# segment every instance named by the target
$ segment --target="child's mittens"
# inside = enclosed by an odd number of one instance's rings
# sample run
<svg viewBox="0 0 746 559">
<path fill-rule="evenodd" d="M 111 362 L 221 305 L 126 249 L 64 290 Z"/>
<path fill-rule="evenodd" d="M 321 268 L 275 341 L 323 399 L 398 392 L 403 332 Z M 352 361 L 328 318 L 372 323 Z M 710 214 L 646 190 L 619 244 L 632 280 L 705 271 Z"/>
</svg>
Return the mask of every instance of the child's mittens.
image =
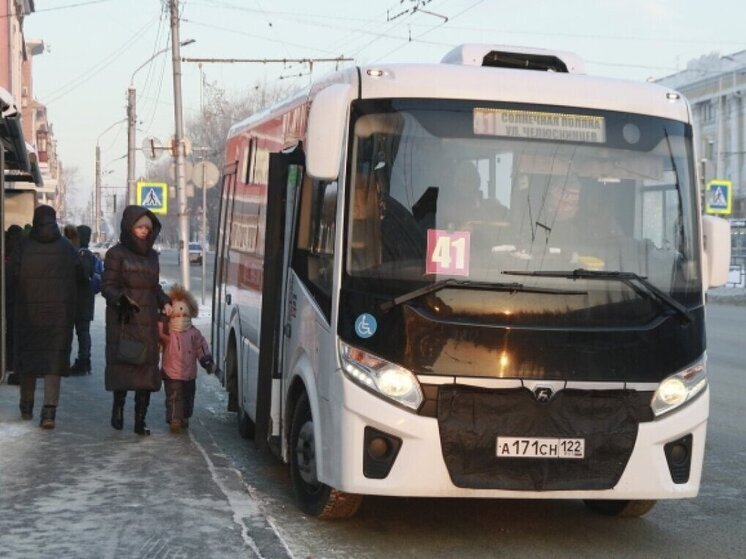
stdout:
<svg viewBox="0 0 746 559">
<path fill-rule="evenodd" d="M 201 366 L 205 369 L 208 374 L 215 374 L 218 370 L 218 368 L 211 356 L 207 355 L 199 360 Z"/>
</svg>

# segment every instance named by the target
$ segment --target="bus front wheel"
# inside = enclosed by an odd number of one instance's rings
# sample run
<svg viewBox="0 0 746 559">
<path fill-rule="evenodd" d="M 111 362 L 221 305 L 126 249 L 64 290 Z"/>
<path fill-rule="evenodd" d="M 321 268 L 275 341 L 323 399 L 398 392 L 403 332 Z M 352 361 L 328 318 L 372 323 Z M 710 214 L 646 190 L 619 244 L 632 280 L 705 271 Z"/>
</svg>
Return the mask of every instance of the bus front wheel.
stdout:
<svg viewBox="0 0 746 559">
<path fill-rule="evenodd" d="M 362 502 L 362 495 L 341 492 L 317 480 L 315 453 L 314 426 L 310 405 L 307 395 L 303 393 L 296 406 L 292 421 L 290 439 L 290 469 L 292 484 L 297 503 L 303 512 L 321 519 L 339 519 L 350 518 L 356 513 Z"/>
<path fill-rule="evenodd" d="M 627 517 L 640 517 L 646 514 L 653 508 L 657 501 L 655 500 L 584 500 L 586 506 L 595 512 L 608 516 Z"/>
</svg>

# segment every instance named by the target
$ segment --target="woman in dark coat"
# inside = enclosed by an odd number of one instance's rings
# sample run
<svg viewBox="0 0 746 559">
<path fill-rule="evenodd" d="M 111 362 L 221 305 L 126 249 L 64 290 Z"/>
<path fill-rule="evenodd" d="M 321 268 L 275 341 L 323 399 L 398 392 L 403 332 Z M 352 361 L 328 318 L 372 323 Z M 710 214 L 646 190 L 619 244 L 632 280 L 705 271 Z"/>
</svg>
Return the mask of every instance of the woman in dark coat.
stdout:
<svg viewBox="0 0 746 559">
<path fill-rule="evenodd" d="M 14 324 L 15 368 L 20 377 L 20 406 L 22 419 L 33 418 L 34 395 L 37 377 L 44 377 L 44 405 L 41 416 L 41 427 L 49 429 L 54 428 L 56 411 L 59 399 L 60 377 L 68 373 L 76 300 L 76 283 L 82 274 L 77 262 L 76 252 L 71 243 L 61 235 L 56 219 L 55 210 L 49 206 L 43 205 L 36 208 L 29 237 L 22 240 L 18 251 L 14 254 L 12 264 L 13 283 L 15 287 Z"/>
<path fill-rule="evenodd" d="M 123 427 L 123 413 L 127 390 L 135 390 L 135 432 L 141 435 L 149 434 L 145 420 L 151 392 L 159 391 L 161 386 L 161 375 L 159 370 L 158 333 L 157 324 L 160 310 L 170 313 L 170 302 L 159 283 L 159 267 L 158 256 L 152 247 L 161 229 L 161 224 L 153 213 L 143 207 L 132 205 L 124 209 L 121 225 L 120 242 L 106 252 L 102 285 L 102 294 L 106 300 L 106 357 L 105 388 L 114 393 L 111 426 L 120 431 Z M 127 363 L 117 356 L 122 332 L 126 339 L 140 341 L 146 346 L 145 363 L 138 365 Z"/>
</svg>

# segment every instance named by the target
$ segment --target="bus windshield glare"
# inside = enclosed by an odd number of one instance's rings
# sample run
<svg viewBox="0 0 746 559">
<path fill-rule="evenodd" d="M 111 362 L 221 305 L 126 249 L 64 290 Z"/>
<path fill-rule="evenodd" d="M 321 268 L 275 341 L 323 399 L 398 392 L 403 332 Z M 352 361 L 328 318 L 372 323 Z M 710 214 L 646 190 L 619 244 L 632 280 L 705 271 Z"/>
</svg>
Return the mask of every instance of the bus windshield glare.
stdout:
<svg viewBox="0 0 746 559">
<path fill-rule="evenodd" d="M 697 256 L 696 190 L 691 149 L 691 127 L 681 122 L 643 115 L 583 109 L 434 100 L 379 100 L 354 103 L 345 272 L 348 280 L 388 286 L 394 294 L 448 278 L 499 284 L 518 279 L 525 285 L 564 288 L 580 284 L 590 293 L 561 305 L 589 307 L 641 298 L 640 292 L 620 281 L 577 281 L 577 277 L 561 273 L 575 270 L 634 273 L 686 307 L 698 304 L 701 298 L 700 265 Z"/>
</svg>

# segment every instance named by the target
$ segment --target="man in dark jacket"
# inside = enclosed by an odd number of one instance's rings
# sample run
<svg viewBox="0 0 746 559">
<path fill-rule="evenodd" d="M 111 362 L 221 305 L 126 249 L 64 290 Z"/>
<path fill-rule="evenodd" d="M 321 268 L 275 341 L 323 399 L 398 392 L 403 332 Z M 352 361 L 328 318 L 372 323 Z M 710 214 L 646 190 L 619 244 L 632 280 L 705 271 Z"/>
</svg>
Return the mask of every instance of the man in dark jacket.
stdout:
<svg viewBox="0 0 746 559">
<path fill-rule="evenodd" d="M 61 376 L 68 373 L 75 312 L 76 283 L 82 275 L 72 244 L 62 236 L 56 221 L 56 212 L 52 207 L 43 205 L 36 208 L 30 233 L 20 244 L 20 249 L 15 253 L 12 264 L 15 288 L 14 324 L 15 332 L 15 367 L 21 378 L 20 403 L 22 419 L 32 419 L 37 376 L 44 376 L 44 405 L 41 415 L 41 428 L 54 429 L 56 410 L 59 398 Z"/>
<path fill-rule="evenodd" d="M 97 268 L 98 257 L 88 249 L 91 235 L 91 228 L 85 225 L 79 225 L 77 229 L 79 244 L 78 254 L 84 278 L 79 285 L 76 307 L 75 326 L 78 343 L 78 356 L 70 370 L 70 375 L 84 375 L 91 373 L 91 345 L 90 324 L 94 317 L 95 296 L 92 281 Z"/>
</svg>

